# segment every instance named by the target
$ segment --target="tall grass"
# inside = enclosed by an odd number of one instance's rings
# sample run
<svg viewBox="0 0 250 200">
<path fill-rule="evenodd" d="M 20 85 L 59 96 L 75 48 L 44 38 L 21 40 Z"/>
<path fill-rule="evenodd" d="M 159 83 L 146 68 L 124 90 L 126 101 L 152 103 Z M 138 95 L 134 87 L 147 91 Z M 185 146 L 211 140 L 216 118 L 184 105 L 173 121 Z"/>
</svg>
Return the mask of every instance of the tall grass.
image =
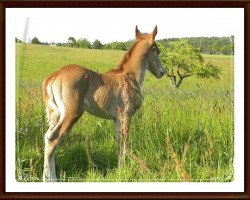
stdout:
<svg viewBox="0 0 250 200">
<path fill-rule="evenodd" d="M 58 181 L 71 182 L 93 181 L 97 182 L 132 181 L 163 181 L 173 182 L 184 181 L 207 182 L 219 182 L 232 181 L 234 176 L 233 172 L 234 142 L 234 120 L 233 115 L 234 111 L 233 66 L 233 57 L 219 56 L 205 56 L 205 60 L 212 62 L 222 68 L 222 80 L 209 79 L 205 80 L 193 77 L 185 81 L 179 91 L 174 91 L 169 84 L 169 80 L 165 77 L 159 80 L 147 73 L 143 87 L 144 100 L 141 109 L 133 116 L 128 138 L 128 149 L 125 167 L 118 168 L 117 153 L 117 148 L 115 140 L 115 126 L 112 121 L 104 120 L 90 115 L 86 113 L 66 136 L 55 154 Z M 44 134 L 47 128 L 45 117 L 45 110 L 42 100 L 42 80 L 51 73 L 65 64 L 78 64 L 103 72 L 117 65 L 124 52 L 120 51 L 91 50 L 33 45 L 17 44 L 17 80 L 16 111 L 17 115 L 16 122 L 16 179 L 21 182 L 28 181 L 42 181 L 43 164 Z"/>
</svg>

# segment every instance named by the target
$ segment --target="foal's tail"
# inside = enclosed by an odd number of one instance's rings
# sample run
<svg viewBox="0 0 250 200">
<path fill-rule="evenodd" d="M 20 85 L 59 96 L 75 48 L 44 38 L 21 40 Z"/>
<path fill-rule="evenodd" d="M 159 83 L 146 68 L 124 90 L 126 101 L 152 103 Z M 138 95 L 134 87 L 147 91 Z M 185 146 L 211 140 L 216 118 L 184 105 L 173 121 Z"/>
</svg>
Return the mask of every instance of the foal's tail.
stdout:
<svg viewBox="0 0 250 200">
<path fill-rule="evenodd" d="M 57 93 L 61 93 L 61 91 L 56 91 L 58 90 L 53 91 L 53 87 L 52 86 L 56 78 L 56 76 L 53 76 L 53 75 L 48 78 L 44 80 L 43 85 L 43 99 L 46 106 L 46 113 L 47 123 L 49 124 L 49 128 L 47 132 L 46 131 L 46 136 L 48 139 L 52 139 L 54 134 L 58 132 L 61 127 L 64 118 L 63 105 L 63 104 L 60 97 L 62 95 Z"/>
</svg>

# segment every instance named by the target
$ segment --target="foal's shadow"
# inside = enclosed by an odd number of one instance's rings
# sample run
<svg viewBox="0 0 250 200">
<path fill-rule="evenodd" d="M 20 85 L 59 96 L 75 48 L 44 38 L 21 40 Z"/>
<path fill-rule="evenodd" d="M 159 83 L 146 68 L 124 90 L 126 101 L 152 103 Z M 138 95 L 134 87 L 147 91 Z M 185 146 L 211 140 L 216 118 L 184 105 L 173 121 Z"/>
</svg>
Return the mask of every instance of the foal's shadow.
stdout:
<svg viewBox="0 0 250 200">
<path fill-rule="evenodd" d="M 86 134 L 81 134 L 71 133 L 71 137 L 68 138 L 62 141 L 62 143 L 58 149 L 55 157 L 56 161 L 57 173 L 61 173 L 59 172 L 64 170 L 68 177 L 73 177 L 76 171 L 82 177 L 76 177 L 85 181 L 87 174 L 88 170 L 93 170 L 100 173 L 105 177 L 108 171 L 118 168 L 117 149 L 115 144 L 115 140 L 109 141 L 114 143 L 107 149 L 102 147 L 103 141 L 107 140 L 107 134 L 103 134 L 100 129 L 96 128 L 93 136 L 90 136 L 89 143 L 89 150 L 87 150 L 86 138 Z M 109 138 L 114 137 L 114 133 L 110 133 Z M 86 153 L 89 151 L 91 153 Z"/>
</svg>

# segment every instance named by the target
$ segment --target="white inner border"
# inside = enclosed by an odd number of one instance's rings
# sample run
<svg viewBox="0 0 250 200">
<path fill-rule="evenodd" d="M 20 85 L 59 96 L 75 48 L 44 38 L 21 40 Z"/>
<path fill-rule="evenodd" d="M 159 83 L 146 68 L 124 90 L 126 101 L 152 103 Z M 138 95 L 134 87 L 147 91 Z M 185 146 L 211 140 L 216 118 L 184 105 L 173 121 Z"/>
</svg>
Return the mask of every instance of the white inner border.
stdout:
<svg viewBox="0 0 250 200">
<path fill-rule="evenodd" d="M 147 183 L 21 183 L 16 181 L 15 176 L 15 85 L 15 38 L 15 15 L 14 8 L 7 8 L 6 11 L 6 87 L 6 165 L 6 192 L 244 192 L 244 8 L 234 8 L 232 14 L 238 22 L 238 29 L 234 32 L 235 40 L 235 148 L 235 156 L 234 160 L 235 166 L 235 177 L 234 181 L 227 183 Z"/>
</svg>

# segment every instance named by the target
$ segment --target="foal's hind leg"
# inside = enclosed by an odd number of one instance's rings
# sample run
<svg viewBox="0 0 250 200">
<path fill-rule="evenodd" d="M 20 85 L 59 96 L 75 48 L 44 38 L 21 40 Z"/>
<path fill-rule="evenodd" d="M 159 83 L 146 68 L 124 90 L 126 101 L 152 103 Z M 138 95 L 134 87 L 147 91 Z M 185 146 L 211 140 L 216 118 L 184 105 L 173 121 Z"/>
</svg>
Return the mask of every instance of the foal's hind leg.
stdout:
<svg viewBox="0 0 250 200">
<path fill-rule="evenodd" d="M 49 134 L 45 134 L 45 141 L 44 160 L 44 167 L 43 180 L 44 182 L 48 181 L 49 182 L 53 182 L 57 181 L 56 174 L 55 164 L 55 160 L 54 155 L 57 148 L 59 146 L 62 139 L 70 130 L 74 124 L 81 116 L 83 112 L 75 115 L 66 114 L 64 119 L 57 132 L 54 133 L 52 138 L 49 139 L 47 136 Z"/>
<path fill-rule="evenodd" d="M 49 128 L 45 135 L 45 139 L 44 160 L 44 166 L 43 181 L 57 181 L 56 175 L 55 162 L 54 154 L 62 139 L 70 130 L 72 127 L 82 115 L 84 111 L 84 110 L 81 104 L 82 99 L 80 94 L 79 91 L 72 90 L 68 90 L 68 91 L 64 96 L 64 100 L 63 104 L 64 106 L 59 109 L 60 116 L 58 121 L 57 124 L 55 124 L 54 128 Z"/>
</svg>

